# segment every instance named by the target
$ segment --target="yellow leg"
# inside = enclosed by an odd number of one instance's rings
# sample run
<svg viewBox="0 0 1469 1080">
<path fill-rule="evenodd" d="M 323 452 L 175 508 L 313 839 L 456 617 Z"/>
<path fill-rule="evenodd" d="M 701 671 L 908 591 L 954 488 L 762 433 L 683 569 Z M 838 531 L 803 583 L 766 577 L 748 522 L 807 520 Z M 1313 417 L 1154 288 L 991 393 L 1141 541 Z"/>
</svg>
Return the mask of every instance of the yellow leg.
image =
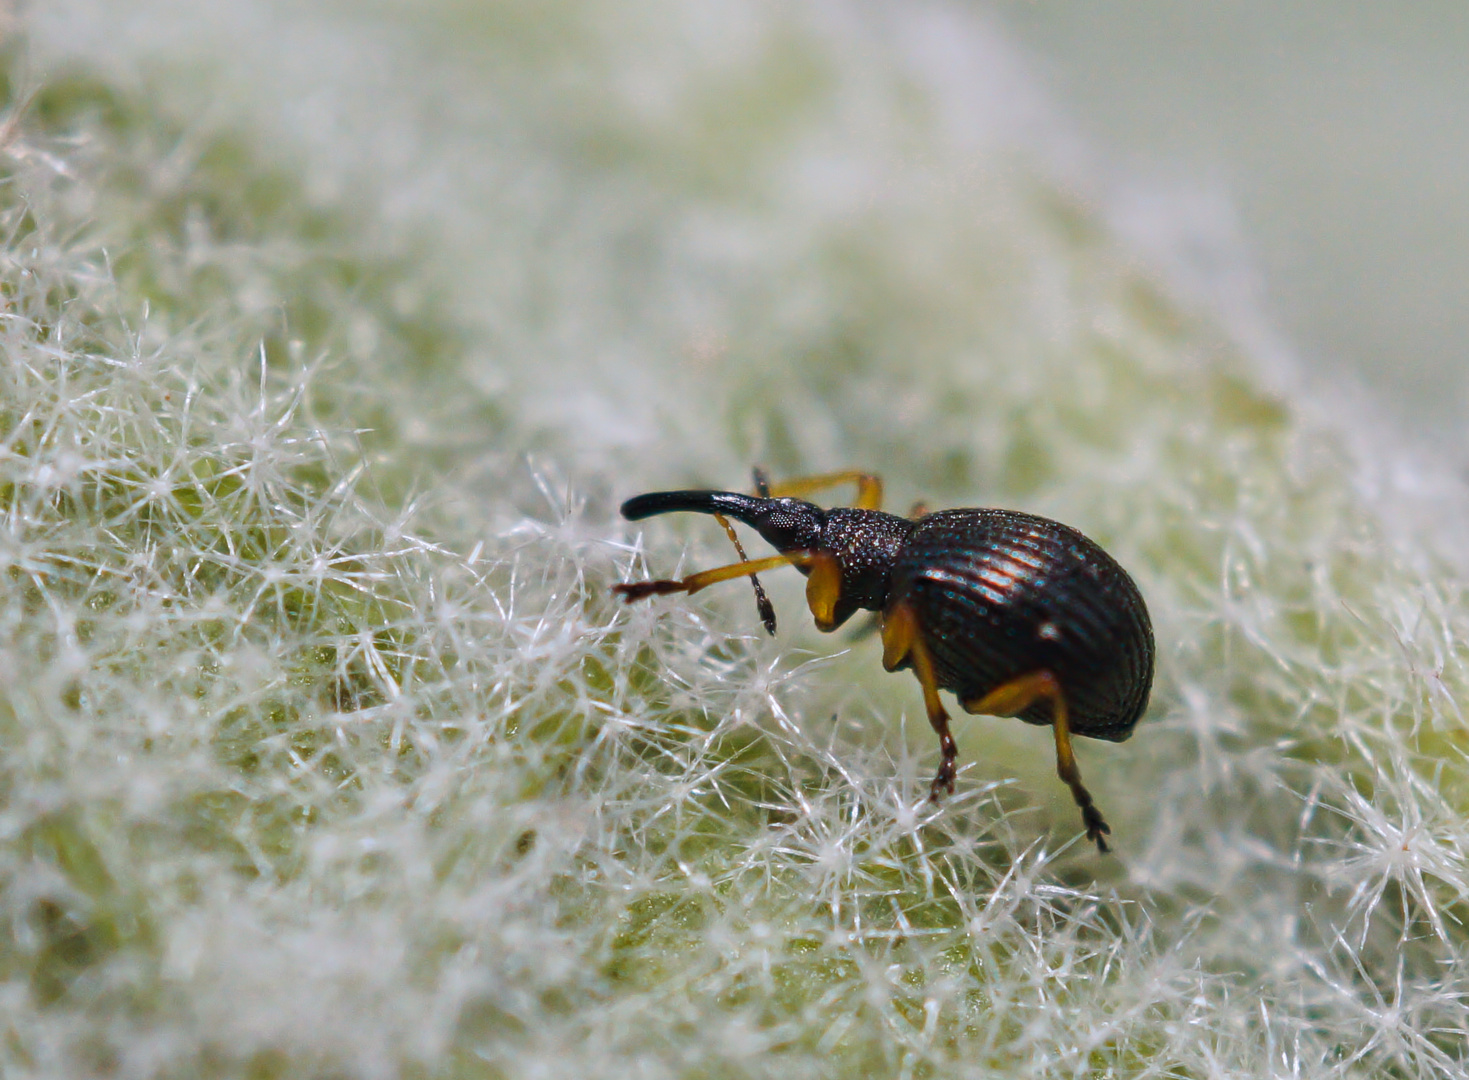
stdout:
<svg viewBox="0 0 1469 1080">
<path fill-rule="evenodd" d="M 804 562 L 809 557 L 799 552 L 733 564 L 696 573 L 679 580 L 659 579 L 613 585 L 613 592 L 623 597 L 629 603 L 652 596 L 684 592 L 692 594 L 719 582 L 746 576 L 788 565 Z"/>
<path fill-rule="evenodd" d="M 1067 707 L 1060 685 L 1050 672 L 1042 671 L 1023 676 L 1001 685 L 980 698 L 962 703 L 969 713 L 1003 716 L 1016 716 L 1043 698 L 1050 703 L 1056 748 L 1058 777 L 1070 788 L 1074 800 L 1082 812 L 1087 837 L 1105 854 L 1109 849 L 1103 837 L 1111 831 L 1083 783 L 1072 748 Z"/>
<path fill-rule="evenodd" d="M 847 483 L 856 483 L 857 495 L 852 507 L 860 509 L 877 510 L 881 508 L 883 487 L 880 477 L 858 470 L 851 470 L 792 479 L 770 484 L 762 471 L 756 470 L 754 482 L 760 497 L 791 497 L 798 498 Z"/>
<path fill-rule="evenodd" d="M 938 801 L 943 791 L 952 794 L 955 786 L 957 747 L 950 731 L 949 718 L 939 698 L 937 680 L 931 656 L 919 632 L 917 619 L 908 604 L 900 603 L 884 613 L 882 633 L 884 648 L 883 666 L 890 672 L 909 659 L 921 686 L 928 718 L 940 741 L 941 753 L 940 767 L 931 784 L 930 800 Z"/>
</svg>

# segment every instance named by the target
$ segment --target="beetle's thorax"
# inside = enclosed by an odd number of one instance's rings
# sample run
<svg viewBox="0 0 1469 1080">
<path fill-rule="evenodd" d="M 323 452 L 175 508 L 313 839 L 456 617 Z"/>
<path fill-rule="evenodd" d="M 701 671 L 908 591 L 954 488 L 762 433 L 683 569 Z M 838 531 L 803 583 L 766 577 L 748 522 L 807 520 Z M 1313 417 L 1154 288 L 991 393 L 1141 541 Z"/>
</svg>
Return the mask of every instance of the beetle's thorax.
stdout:
<svg viewBox="0 0 1469 1080">
<path fill-rule="evenodd" d="M 758 499 L 758 508 L 744 518 L 765 540 L 782 553 L 804 553 L 835 562 L 840 584 L 833 599 L 832 621 L 822 629 L 834 629 L 859 609 L 880 610 L 886 606 L 892 567 L 902 545 L 913 529 L 912 521 L 879 511 L 851 508 L 823 509 L 805 501 L 791 498 Z M 796 563 L 803 572 L 810 574 L 815 563 Z"/>
<path fill-rule="evenodd" d="M 835 559 L 841 574 L 841 588 L 836 610 L 836 621 L 838 625 L 858 609 L 881 610 L 887 605 L 892 568 L 899 551 L 913 529 L 913 521 L 878 511 L 849 508 L 835 508 L 827 511 L 818 551 Z"/>
</svg>

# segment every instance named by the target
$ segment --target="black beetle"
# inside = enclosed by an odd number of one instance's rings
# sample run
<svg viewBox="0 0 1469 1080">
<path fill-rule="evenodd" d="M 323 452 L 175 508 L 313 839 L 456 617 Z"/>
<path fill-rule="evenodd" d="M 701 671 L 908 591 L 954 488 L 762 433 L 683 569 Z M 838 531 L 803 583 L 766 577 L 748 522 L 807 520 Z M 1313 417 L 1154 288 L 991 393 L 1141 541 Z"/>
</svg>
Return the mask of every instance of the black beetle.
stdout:
<svg viewBox="0 0 1469 1080">
<path fill-rule="evenodd" d="M 808 577 L 806 597 L 818 629 L 830 633 L 861 609 L 879 612 L 886 670 L 913 669 L 922 687 L 927 715 L 940 740 L 942 761 L 931 786 L 931 798 L 954 790 L 957 750 L 938 691 L 951 690 L 968 713 L 1009 716 L 1054 728 L 1058 772 L 1081 809 L 1087 836 L 1105 853 L 1108 826 L 1083 785 L 1071 745 L 1071 734 L 1117 741 L 1128 739 L 1146 707 L 1153 679 L 1155 646 L 1147 608 L 1133 580 L 1100 546 L 1073 528 L 1045 518 L 1003 509 L 953 509 L 904 518 L 880 511 L 882 483 L 875 475 L 852 471 L 805 478 L 772 485 L 756 470 L 756 495 L 706 490 L 650 493 L 631 498 L 620 507 L 624 517 L 634 521 L 662 513 L 688 511 L 714 515 L 735 542 L 741 562 L 673 580 L 648 580 L 613 587 L 627 602 L 666 593 L 693 593 L 717 582 L 748 575 L 753 580 L 765 627 L 774 634 L 774 614 L 755 574 L 791 563 Z M 748 561 L 726 517 L 754 528 L 781 555 Z M 854 506 L 823 509 L 798 497 L 848 481 L 858 484 Z"/>
</svg>

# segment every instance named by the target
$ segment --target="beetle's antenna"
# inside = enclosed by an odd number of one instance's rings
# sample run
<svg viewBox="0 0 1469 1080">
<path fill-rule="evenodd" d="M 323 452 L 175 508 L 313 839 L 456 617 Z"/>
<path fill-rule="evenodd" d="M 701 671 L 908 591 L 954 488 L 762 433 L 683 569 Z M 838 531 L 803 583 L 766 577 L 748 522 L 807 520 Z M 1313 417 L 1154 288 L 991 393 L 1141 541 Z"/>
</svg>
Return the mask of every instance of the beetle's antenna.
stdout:
<svg viewBox="0 0 1469 1080">
<path fill-rule="evenodd" d="M 749 575 L 755 593 L 757 606 L 764 627 L 771 636 L 776 635 L 776 614 L 757 574 Z M 712 516 L 722 526 L 733 545 L 742 563 L 746 563 L 750 561 L 733 527 L 724 515 L 716 513 Z"/>
</svg>

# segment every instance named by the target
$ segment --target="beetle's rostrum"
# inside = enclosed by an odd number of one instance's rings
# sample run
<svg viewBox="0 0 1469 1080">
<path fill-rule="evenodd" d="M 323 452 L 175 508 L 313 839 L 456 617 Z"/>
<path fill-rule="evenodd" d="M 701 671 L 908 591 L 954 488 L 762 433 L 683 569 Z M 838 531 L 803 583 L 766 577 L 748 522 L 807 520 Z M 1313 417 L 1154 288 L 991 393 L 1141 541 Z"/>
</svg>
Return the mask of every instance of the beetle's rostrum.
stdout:
<svg viewBox="0 0 1469 1080">
<path fill-rule="evenodd" d="M 620 509 L 629 521 L 672 512 L 697 512 L 740 521 L 756 531 L 781 554 L 737 563 L 673 580 L 641 581 L 613 587 L 628 602 L 659 594 L 696 591 L 723 580 L 750 576 L 767 569 L 793 564 L 807 576 L 807 601 L 819 630 L 830 632 L 861 610 L 879 612 L 886 670 L 913 670 L 922 687 L 927 715 L 941 742 L 941 763 L 930 789 L 934 800 L 954 789 L 957 752 L 938 690 L 950 690 L 969 713 L 1015 717 L 1054 729 L 1058 773 L 1080 808 L 1088 837 L 1105 853 L 1109 828 L 1083 784 L 1072 750 L 1071 734 L 1117 741 L 1128 739 L 1148 704 L 1156 651 L 1146 604 L 1131 577 L 1100 546 L 1073 528 L 1042 517 L 999 508 L 952 509 L 905 518 L 880 511 L 881 481 L 869 473 L 845 472 L 770 484 L 756 471 L 757 495 L 707 490 L 650 493 L 629 499 Z M 854 506 L 824 509 L 799 497 L 847 481 L 859 485 Z M 761 607 L 768 630 L 775 631 L 767 601 Z"/>
</svg>

